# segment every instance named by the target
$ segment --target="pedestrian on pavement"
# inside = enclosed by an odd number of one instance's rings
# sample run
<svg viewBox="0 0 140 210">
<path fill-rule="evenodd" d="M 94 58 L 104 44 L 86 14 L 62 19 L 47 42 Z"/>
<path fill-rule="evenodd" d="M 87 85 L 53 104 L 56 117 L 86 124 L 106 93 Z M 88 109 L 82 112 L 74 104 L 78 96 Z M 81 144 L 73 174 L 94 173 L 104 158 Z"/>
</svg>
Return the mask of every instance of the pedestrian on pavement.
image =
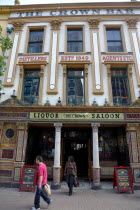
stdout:
<svg viewBox="0 0 140 210">
<path fill-rule="evenodd" d="M 40 195 L 48 205 L 49 206 L 51 204 L 52 200 L 51 198 L 47 196 L 47 195 L 44 191 L 44 187 L 47 182 L 48 175 L 47 172 L 47 168 L 45 164 L 44 165 L 42 156 L 37 156 L 36 159 L 36 164 L 38 165 L 37 174 L 37 186 L 34 202 L 34 207 L 32 207 L 32 210 L 40 210 Z"/>
<path fill-rule="evenodd" d="M 64 172 L 64 176 L 66 176 L 66 180 L 69 190 L 69 196 L 71 196 L 73 191 L 74 177 L 77 177 L 77 167 L 75 161 L 74 163 L 74 159 L 73 156 L 69 156 L 68 159 L 68 161 L 66 163 Z"/>
</svg>

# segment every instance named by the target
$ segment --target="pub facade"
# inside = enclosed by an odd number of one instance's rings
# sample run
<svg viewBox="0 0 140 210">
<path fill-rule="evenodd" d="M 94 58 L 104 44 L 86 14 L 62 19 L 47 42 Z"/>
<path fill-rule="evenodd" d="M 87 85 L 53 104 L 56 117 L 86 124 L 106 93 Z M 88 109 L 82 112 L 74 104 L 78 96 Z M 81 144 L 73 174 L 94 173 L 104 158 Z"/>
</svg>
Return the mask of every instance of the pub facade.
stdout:
<svg viewBox="0 0 140 210">
<path fill-rule="evenodd" d="M 8 28 L 13 30 L 10 36 L 13 41 L 13 48 L 9 51 L 6 71 L 3 80 L 4 87 L 1 93 L 0 114 L 0 185 L 15 187 L 19 185 L 21 173 L 23 165 L 34 165 L 36 156 L 40 154 L 48 167 L 49 179 L 52 180 L 52 188 L 58 189 L 64 179 L 64 167 L 67 160 L 68 156 L 73 156 L 77 164 L 78 176 L 81 180 L 89 180 L 92 184 L 92 188 L 95 189 L 101 188 L 101 179 L 112 179 L 113 175 L 114 167 L 121 166 L 130 166 L 134 174 L 134 183 L 137 185 L 139 181 L 137 175 L 140 165 L 140 71 L 139 50 L 140 28 L 140 2 L 119 3 L 89 3 L 34 5 L 20 5 L 10 6 L 10 16 L 8 19 Z"/>
</svg>

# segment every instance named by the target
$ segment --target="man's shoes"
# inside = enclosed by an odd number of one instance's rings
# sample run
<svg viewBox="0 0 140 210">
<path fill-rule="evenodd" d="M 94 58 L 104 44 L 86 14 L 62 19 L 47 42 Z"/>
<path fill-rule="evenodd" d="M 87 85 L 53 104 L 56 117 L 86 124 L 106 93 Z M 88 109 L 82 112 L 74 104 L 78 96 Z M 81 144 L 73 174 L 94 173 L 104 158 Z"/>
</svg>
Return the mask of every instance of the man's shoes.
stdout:
<svg viewBox="0 0 140 210">
<path fill-rule="evenodd" d="M 73 193 L 69 192 L 69 196 L 73 195 L 71 194 Z"/>
<path fill-rule="evenodd" d="M 53 200 L 51 198 L 50 201 L 48 204 L 47 208 L 50 206 Z"/>
<path fill-rule="evenodd" d="M 35 208 L 33 205 L 32 210 L 40 210 L 40 208 Z"/>
</svg>

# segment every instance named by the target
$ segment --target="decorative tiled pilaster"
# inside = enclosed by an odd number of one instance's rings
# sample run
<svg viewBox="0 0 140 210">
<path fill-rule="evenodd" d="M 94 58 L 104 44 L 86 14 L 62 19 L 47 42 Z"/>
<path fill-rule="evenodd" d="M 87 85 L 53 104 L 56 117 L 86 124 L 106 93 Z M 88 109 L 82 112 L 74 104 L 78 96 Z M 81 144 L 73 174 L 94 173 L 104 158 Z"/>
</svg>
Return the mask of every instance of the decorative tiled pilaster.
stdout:
<svg viewBox="0 0 140 210">
<path fill-rule="evenodd" d="M 139 124 L 134 123 L 132 124 L 127 124 L 127 129 L 126 127 L 127 135 L 127 142 L 129 149 L 130 164 L 132 164 L 132 165 L 137 163 L 139 162 L 139 158 L 138 143 L 138 138 Z"/>
<path fill-rule="evenodd" d="M 61 168 L 60 164 L 60 160 L 61 144 L 61 128 L 62 124 L 60 123 L 56 123 L 54 124 L 55 128 L 55 150 L 54 159 L 53 174 L 53 181 L 51 187 L 53 189 L 59 189 L 61 187 L 60 182 L 60 168 Z"/>
<path fill-rule="evenodd" d="M 101 188 L 100 179 L 100 173 L 99 158 L 99 150 L 98 135 L 98 127 L 101 125 L 97 123 L 93 123 L 91 124 L 92 128 L 92 133 L 93 149 L 93 180 L 92 189 L 96 190 Z"/>
</svg>

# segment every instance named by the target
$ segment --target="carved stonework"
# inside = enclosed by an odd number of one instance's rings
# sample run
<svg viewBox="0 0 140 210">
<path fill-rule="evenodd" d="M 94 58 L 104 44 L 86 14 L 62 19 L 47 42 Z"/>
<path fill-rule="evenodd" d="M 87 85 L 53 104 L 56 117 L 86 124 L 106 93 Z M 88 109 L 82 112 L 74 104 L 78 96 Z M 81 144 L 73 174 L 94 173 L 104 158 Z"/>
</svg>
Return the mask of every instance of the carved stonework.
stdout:
<svg viewBox="0 0 140 210">
<path fill-rule="evenodd" d="M 2 122 L 0 122 L 0 130 L 4 129 L 3 128 L 4 123 Z"/>
<path fill-rule="evenodd" d="M 108 103 L 106 103 L 102 106 L 105 107 L 110 107 L 112 106 Z"/>
<path fill-rule="evenodd" d="M 44 104 L 44 106 L 49 107 L 51 107 L 51 104 L 48 102 Z"/>
<path fill-rule="evenodd" d="M 98 123 L 91 123 L 91 125 L 93 132 L 98 132 L 98 127 L 100 127 L 100 124 Z"/>
<path fill-rule="evenodd" d="M 62 107 L 62 103 L 58 103 L 54 106 L 58 107 Z"/>
<path fill-rule="evenodd" d="M 20 5 L 20 1 L 19 0 L 15 0 L 15 5 Z"/>
<path fill-rule="evenodd" d="M 97 29 L 101 20 L 102 19 L 89 19 L 88 22 L 90 26 L 91 30 L 92 29 L 96 28 Z"/>
<path fill-rule="evenodd" d="M 123 105 L 118 103 L 117 103 L 113 106 L 116 107 L 123 107 Z"/>
<path fill-rule="evenodd" d="M 16 97 L 15 95 L 15 99 L 8 99 L 0 103 L 0 106 L 12 106 L 10 107 L 17 106 L 24 106 L 24 103 L 20 101 L 20 100 L 16 98 Z"/>
<path fill-rule="evenodd" d="M 56 20 L 50 20 L 50 25 L 51 23 L 52 30 L 59 30 L 60 28 L 60 26 L 62 22 L 62 20 L 54 19 Z"/>
<path fill-rule="evenodd" d="M 17 129 L 20 130 L 28 130 L 28 123 L 24 123 L 20 122 L 15 125 L 17 125 Z"/>
<path fill-rule="evenodd" d="M 72 103 L 70 103 L 66 105 L 68 106 L 66 107 L 74 107 L 76 106 Z"/>
<path fill-rule="evenodd" d="M 66 73 L 67 67 L 66 65 L 63 65 L 63 77 L 66 77 Z"/>
<path fill-rule="evenodd" d="M 126 131 L 135 131 L 139 130 L 139 126 L 140 126 L 138 123 L 128 123 L 126 129 Z"/>
<path fill-rule="evenodd" d="M 127 24 L 129 28 L 136 28 L 137 24 L 137 22 L 140 20 L 137 18 L 133 19 L 126 19 Z"/>
<path fill-rule="evenodd" d="M 16 124 L 12 123 L 5 123 L 3 127 L 2 138 L 1 142 L 5 145 L 6 144 L 7 146 L 7 143 L 9 148 L 14 147 L 12 146 L 16 144 Z M 10 138 L 9 139 L 6 135 L 6 131 L 9 129 L 12 129 L 13 131 L 14 132 L 12 137 Z"/>
<path fill-rule="evenodd" d="M 43 65 L 41 65 L 40 77 L 44 77 L 44 70 L 45 66 Z"/>
<path fill-rule="evenodd" d="M 22 30 L 24 23 L 22 22 L 12 22 L 13 28 L 14 26 L 15 31 L 19 31 Z"/>
<path fill-rule="evenodd" d="M 137 100 L 133 102 L 130 106 L 133 107 L 140 107 L 140 98 L 137 99 Z"/>
<path fill-rule="evenodd" d="M 91 107 L 99 107 L 99 105 L 95 102 L 91 104 Z"/>
<path fill-rule="evenodd" d="M 80 107 L 87 107 L 85 103 L 83 103 L 78 106 Z"/>
</svg>

